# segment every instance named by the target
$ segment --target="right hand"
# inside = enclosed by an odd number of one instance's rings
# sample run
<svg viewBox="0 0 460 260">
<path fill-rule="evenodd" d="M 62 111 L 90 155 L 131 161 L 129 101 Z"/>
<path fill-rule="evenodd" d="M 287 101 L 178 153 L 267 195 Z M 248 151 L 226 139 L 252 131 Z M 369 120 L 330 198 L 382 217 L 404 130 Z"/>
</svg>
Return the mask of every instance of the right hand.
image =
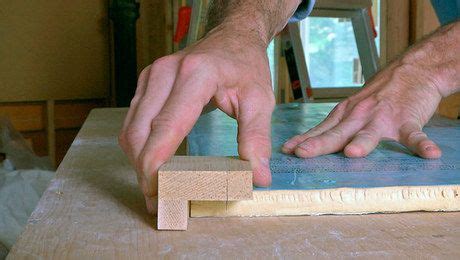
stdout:
<svg viewBox="0 0 460 260">
<path fill-rule="evenodd" d="M 160 166 L 170 159 L 182 141 L 189 133 L 206 105 L 211 102 L 224 112 L 238 121 L 238 151 L 241 158 L 250 161 L 254 173 L 253 180 L 255 185 L 266 186 L 272 182 L 269 167 L 269 159 L 271 155 L 270 121 L 275 102 L 271 86 L 271 81 L 265 43 L 256 37 L 226 32 L 216 28 L 203 39 L 195 44 L 175 54 L 158 59 L 151 65 L 144 69 L 140 75 L 136 92 L 125 120 L 119 138 L 119 143 L 136 169 L 139 184 L 144 195 L 149 212 L 154 213 L 157 191 L 157 172 Z"/>
</svg>

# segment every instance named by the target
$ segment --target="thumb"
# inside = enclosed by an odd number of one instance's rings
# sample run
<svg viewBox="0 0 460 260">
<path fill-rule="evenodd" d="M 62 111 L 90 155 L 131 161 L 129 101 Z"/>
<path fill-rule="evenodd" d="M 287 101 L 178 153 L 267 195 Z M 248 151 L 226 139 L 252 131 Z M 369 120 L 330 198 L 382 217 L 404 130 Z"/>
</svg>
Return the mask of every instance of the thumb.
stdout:
<svg viewBox="0 0 460 260">
<path fill-rule="evenodd" d="M 250 91 L 252 92 L 239 99 L 239 105 L 237 114 L 238 128 L 238 151 L 241 158 L 250 161 L 253 172 L 253 183 L 257 186 L 269 186 L 271 183 L 271 174 L 269 165 L 269 161 L 271 156 L 271 117 L 274 107 L 274 100 L 272 92 L 265 94 L 264 91 Z"/>
<path fill-rule="evenodd" d="M 423 158 L 432 159 L 440 158 L 442 153 L 440 148 L 431 140 L 428 137 L 422 130 L 422 126 L 414 122 L 408 122 L 401 127 L 400 132 L 400 142 L 412 151 L 418 155 Z"/>
</svg>

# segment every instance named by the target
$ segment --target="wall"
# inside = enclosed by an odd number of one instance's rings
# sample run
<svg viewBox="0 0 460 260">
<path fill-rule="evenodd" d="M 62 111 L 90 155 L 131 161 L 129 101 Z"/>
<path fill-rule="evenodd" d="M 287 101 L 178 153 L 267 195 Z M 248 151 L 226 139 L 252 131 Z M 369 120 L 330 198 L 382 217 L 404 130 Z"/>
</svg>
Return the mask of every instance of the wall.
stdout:
<svg viewBox="0 0 460 260">
<path fill-rule="evenodd" d="M 110 77 L 110 43 L 109 39 L 108 0 L 85 0 L 63 1 L 36 0 L 34 1 L 0 1 L 0 116 L 6 116 L 12 121 L 15 128 L 21 131 L 24 136 L 32 142 L 35 152 L 40 155 L 50 155 L 56 163 L 59 163 L 91 108 L 105 106 L 109 95 Z"/>
<path fill-rule="evenodd" d="M 27 101 L 32 101 L 53 99 L 57 100 L 74 99 L 103 98 L 108 96 L 109 74 L 109 32 L 107 12 L 107 0 L 84 0 L 62 1 L 36 0 L 34 1 L 2 1 L 0 15 L 0 102 Z"/>
<path fill-rule="evenodd" d="M 12 122 L 14 127 L 32 142 L 35 152 L 41 156 L 49 155 L 58 166 L 89 112 L 92 108 L 108 106 L 110 101 L 111 69 L 111 39 L 110 22 L 108 16 L 108 0 L 49 1 L 38 0 L 34 1 L 1 1 L 0 9 L 0 116 L 8 117 Z M 156 59 L 172 52 L 173 10 L 173 1 L 140 0 L 140 16 L 137 25 L 138 71 L 150 64 Z"/>
</svg>

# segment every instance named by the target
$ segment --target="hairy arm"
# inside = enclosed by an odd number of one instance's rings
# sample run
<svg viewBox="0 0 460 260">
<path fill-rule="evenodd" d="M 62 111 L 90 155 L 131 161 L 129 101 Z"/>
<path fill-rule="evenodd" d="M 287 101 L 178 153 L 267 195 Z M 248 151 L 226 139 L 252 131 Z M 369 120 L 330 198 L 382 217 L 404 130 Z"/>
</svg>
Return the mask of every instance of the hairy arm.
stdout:
<svg viewBox="0 0 460 260">
<path fill-rule="evenodd" d="M 242 0 L 212 0 L 208 14 L 208 19 L 206 27 L 206 31 L 217 30 L 228 30 L 240 35 L 250 35 L 257 38 L 266 45 L 270 42 L 274 35 L 283 29 L 289 19 L 295 11 L 301 1 L 299 0 L 265 0 L 267 1 L 259 0 L 252 1 Z"/>
<path fill-rule="evenodd" d="M 408 69 L 412 69 L 416 72 L 421 72 L 420 76 L 425 75 L 427 81 L 436 86 L 441 96 L 446 97 L 456 92 L 460 91 L 460 21 L 458 21 L 444 26 L 425 38 L 409 50 L 401 59 L 400 66 L 408 66 Z"/>
</svg>

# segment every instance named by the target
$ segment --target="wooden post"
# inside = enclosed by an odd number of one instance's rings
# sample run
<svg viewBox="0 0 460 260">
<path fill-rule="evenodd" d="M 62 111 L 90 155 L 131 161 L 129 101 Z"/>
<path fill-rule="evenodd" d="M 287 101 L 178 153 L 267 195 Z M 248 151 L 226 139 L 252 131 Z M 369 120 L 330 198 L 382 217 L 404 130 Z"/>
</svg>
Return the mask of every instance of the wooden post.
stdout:
<svg viewBox="0 0 460 260">
<path fill-rule="evenodd" d="M 57 166 L 56 165 L 56 160 L 55 129 L 55 125 L 54 118 L 55 120 L 54 112 L 54 108 L 55 104 L 54 100 L 47 100 L 46 104 L 47 108 L 46 110 L 47 124 L 46 130 L 47 132 L 47 143 L 48 157 L 49 157 L 53 167 Z"/>
</svg>

